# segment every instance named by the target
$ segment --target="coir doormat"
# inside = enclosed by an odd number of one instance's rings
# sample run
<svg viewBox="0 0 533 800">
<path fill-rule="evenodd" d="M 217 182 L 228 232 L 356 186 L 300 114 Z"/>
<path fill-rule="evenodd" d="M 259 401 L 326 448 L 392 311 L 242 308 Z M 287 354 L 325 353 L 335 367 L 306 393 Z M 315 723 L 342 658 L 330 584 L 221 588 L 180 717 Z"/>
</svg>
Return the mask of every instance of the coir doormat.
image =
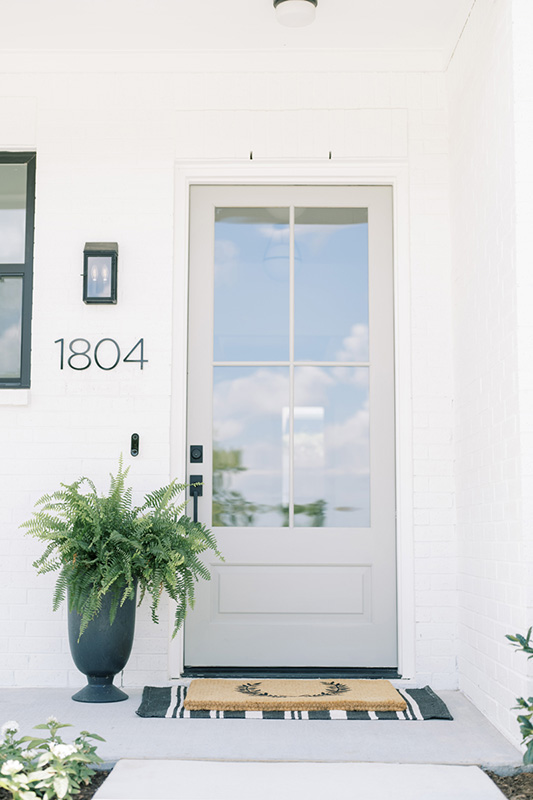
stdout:
<svg viewBox="0 0 533 800">
<path fill-rule="evenodd" d="M 387 679 L 370 680 L 280 679 L 266 679 L 251 681 L 216 679 L 196 679 L 190 684 L 184 704 L 186 710 L 259 711 L 303 711 L 334 710 L 354 711 L 358 710 L 387 711 L 403 711 L 406 707 L 406 702 Z"/>
<path fill-rule="evenodd" d="M 405 702 L 405 709 L 399 711 L 347 710 L 327 708 L 306 711 L 294 710 L 190 710 L 185 707 L 188 687 L 183 684 L 166 687 L 144 687 L 141 703 L 136 713 L 141 717 L 149 718 L 194 719 L 262 719 L 287 720 L 422 720 L 435 719 L 452 720 L 453 718 L 444 702 L 437 696 L 429 686 L 417 689 L 400 689 L 396 690 Z M 259 681 L 242 681 L 242 685 L 262 683 Z"/>
</svg>

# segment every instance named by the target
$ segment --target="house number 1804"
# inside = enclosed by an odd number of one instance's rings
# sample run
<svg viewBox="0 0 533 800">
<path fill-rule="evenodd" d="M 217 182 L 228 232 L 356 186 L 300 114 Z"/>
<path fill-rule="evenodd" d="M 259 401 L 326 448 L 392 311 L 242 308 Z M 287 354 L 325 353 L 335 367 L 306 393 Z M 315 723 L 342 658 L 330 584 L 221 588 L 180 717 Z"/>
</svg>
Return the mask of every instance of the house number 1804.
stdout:
<svg viewBox="0 0 533 800">
<path fill-rule="evenodd" d="M 87 339 L 79 337 L 72 340 L 68 343 L 66 352 L 65 340 L 61 338 L 53 342 L 60 345 L 60 370 L 64 369 L 66 358 L 66 363 L 70 368 L 78 371 L 88 369 L 94 361 L 98 368 L 108 371 L 117 367 L 121 359 L 121 351 L 118 343 L 112 338 L 103 338 L 97 342 L 90 356 L 92 345 Z M 129 363 L 138 363 L 142 371 L 144 363 L 149 363 L 144 357 L 144 339 L 140 338 L 121 361 Z"/>
</svg>

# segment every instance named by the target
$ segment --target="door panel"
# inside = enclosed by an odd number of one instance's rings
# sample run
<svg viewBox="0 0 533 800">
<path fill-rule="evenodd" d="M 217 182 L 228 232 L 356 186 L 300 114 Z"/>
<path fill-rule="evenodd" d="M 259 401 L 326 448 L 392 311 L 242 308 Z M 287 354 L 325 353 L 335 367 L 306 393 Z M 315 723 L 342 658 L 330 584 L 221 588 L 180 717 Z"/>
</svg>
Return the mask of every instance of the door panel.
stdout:
<svg viewBox="0 0 533 800">
<path fill-rule="evenodd" d="M 185 667 L 394 667 L 397 663 L 396 629 L 392 249 L 392 194 L 389 187 L 199 187 L 191 189 L 188 402 L 188 444 L 204 444 L 204 464 L 190 464 L 190 474 L 203 473 L 203 495 L 199 502 L 200 517 L 214 532 L 226 562 L 210 564 L 212 581 L 198 585 L 196 606 L 185 623 Z"/>
</svg>

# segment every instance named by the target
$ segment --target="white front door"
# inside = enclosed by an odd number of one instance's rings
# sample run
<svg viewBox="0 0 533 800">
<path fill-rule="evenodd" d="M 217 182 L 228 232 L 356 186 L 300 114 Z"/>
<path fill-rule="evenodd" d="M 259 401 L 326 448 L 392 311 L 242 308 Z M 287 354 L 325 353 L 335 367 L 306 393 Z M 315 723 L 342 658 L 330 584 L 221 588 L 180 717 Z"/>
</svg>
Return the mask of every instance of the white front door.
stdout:
<svg viewBox="0 0 533 800">
<path fill-rule="evenodd" d="M 210 561 L 211 581 L 198 584 L 196 606 L 186 619 L 184 664 L 190 670 L 206 667 L 366 667 L 393 668 L 397 666 L 392 223 L 392 191 L 390 187 L 258 186 L 196 186 L 191 189 L 188 399 L 188 463 L 192 445 L 203 446 L 203 461 L 189 463 L 189 475 L 202 475 L 203 494 L 198 503 L 200 519 L 214 531 L 225 562 Z"/>
</svg>

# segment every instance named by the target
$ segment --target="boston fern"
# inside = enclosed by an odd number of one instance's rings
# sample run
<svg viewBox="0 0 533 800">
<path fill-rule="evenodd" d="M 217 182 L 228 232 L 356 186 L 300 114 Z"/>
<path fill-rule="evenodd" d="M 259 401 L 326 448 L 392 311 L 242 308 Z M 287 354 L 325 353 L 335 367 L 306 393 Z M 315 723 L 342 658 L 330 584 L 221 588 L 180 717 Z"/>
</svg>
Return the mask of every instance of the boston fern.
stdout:
<svg viewBox="0 0 533 800">
<path fill-rule="evenodd" d="M 139 604 L 147 593 L 151 598 L 152 621 L 158 622 L 157 610 L 163 590 L 176 602 L 173 636 L 184 621 L 188 605 L 193 607 L 195 582 L 200 578 L 209 579 L 210 573 L 200 559 L 200 554 L 211 548 L 220 558 L 214 536 L 203 524 L 194 522 L 183 514 L 185 503 L 175 505 L 174 501 L 187 487 L 175 481 L 146 495 L 142 507 L 132 507 L 132 490 L 124 485 L 130 468 L 123 469 L 121 458 L 117 475 L 112 476 L 108 496 L 100 496 L 90 478 L 83 477 L 69 485 L 61 484 L 62 489 L 38 499 L 33 517 L 22 525 L 28 533 L 46 543 L 45 552 L 33 563 L 39 574 L 60 570 L 53 599 L 53 608 L 57 611 L 69 589 L 69 608 L 81 614 L 80 636 L 100 610 L 104 595 L 112 591 L 110 622 L 114 620 L 118 607 L 134 596 L 136 584 L 140 590 Z"/>
</svg>

